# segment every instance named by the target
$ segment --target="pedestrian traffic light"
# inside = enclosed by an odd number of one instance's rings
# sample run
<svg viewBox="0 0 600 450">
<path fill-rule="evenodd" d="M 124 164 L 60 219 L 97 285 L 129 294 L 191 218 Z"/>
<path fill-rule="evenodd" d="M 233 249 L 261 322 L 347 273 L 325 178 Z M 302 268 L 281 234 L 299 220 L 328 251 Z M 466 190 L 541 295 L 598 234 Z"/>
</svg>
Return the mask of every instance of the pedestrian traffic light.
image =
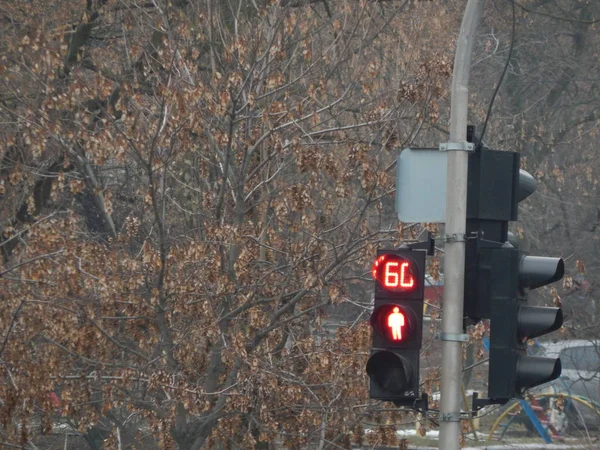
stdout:
<svg viewBox="0 0 600 450">
<path fill-rule="evenodd" d="M 419 362 L 422 334 L 425 264 L 426 251 L 407 248 L 391 250 L 379 250 L 372 269 L 372 274 L 375 281 L 375 292 L 374 309 L 370 319 L 373 330 L 373 343 L 370 357 L 367 363 L 366 370 L 370 380 L 370 397 L 375 399 L 393 401 L 398 405 L 410 405 L 419 396 Z"/>
<path fill-rule="evenodd" d="M 526 256 L 519 251 L 517 241 L 508 231 L 509 222 L 518 219 L 518 204 L 536 190 L 535 179 L 527 172 L 519 169 L 519 153 L 491 150 L 484 147 L 479 149 L 469 157 L 467 205 L 467 236 L 465 266 L 465 293 L 464 306 L 465 316 L 475 322 L 484 318 L 490 318 L 490 353 L 487 403 L 504 403 L 510 399 L 521 397 L 524 390 L 554 379 L 560 375 L 561 368 L 560 359 L 534 357 L 526 355 L 526 343 L 528 339 L 544 335 L 561 327 L 563 319 L 562 310 L 558 308 L 527 306 L 527 292 L 560 280 L 564 273 L 564 264 L 561 258 Z"/>
</svg>

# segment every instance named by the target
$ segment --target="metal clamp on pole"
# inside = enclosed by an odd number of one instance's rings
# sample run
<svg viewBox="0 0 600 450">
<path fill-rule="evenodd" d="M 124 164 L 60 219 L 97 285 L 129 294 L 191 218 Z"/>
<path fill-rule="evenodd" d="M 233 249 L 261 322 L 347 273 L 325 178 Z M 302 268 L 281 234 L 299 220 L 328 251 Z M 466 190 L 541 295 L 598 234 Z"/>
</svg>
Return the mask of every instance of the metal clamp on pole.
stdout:
<svg viewBox="0 0 600 450">
<path fill-rule="evenodd" d="M 442 341 L 463 342 L 468 342 L 469 340 L 469 335 L 467 334 L 459 334 L 445 333 L 441 332 L 443 333 L 437 333 L 435 334 L 435 338 Z"/>
<path fill-rule="evenodd" d="M 440 412 L 438 416 L 438 420 L 441 422 L 460 422 L 461 418 L 461 413 L 459 412 L 443 413 Z"/>
<path fill-rule="evenodd" d="M 426 417 L 427 419 L 431 419 L 438 420 L 441 422 L 458 422 L 462 420 L 468 420 L 473 418 L 477 416 L 477 411 L 462 411 L 459 413 L 442 413 L 438 411 L 429 410 Z"/>
<path fill-rule="evenodd" d="M 467 238 L 466 234 L 452 234 L 445 236 L 444 242 L 466 242 Z"/>
<path fill-rule="evenodd" d="M 465 141 L 463 142 L 450 142 L 440 143 L 439 148 L 440 151 L 474 151 L 475 147 L 473 143 Z"/>
</svg>

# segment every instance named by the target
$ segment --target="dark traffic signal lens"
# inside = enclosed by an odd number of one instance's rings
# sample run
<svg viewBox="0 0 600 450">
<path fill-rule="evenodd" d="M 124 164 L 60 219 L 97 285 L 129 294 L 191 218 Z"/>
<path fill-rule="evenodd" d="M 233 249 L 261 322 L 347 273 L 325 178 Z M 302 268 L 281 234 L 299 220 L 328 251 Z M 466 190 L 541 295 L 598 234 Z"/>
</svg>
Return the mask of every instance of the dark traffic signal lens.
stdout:
<svg viewBox="0 0 600 450">
<path fill-rule="evenodd" d="M 388 351 L 381 351 L 373 354 L 367 364 L 366 371 L 371 380 L 383 389 L 395 395 L 403 395 L 407 389 L 413 382 L 414 368 L 410 361 L 402 356 Z"/>
</svg>

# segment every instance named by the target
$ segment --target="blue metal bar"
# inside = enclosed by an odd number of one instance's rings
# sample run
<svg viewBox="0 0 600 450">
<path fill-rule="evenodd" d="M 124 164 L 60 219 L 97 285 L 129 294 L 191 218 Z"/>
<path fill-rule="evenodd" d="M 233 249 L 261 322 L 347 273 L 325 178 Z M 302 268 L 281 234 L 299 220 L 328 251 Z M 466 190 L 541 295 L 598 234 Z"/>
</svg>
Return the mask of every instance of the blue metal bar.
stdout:
<svg viewBox="0 0 600 450">
<path fill-rule="evenodd" d="M 522 408 L 525 412 L 538 433 L 546 443 L 552 443 L 552 439 L 544 427 L 539 420 L 537 416 L 529 404 L 526 400 L 519 400 Z"/>
</svg>

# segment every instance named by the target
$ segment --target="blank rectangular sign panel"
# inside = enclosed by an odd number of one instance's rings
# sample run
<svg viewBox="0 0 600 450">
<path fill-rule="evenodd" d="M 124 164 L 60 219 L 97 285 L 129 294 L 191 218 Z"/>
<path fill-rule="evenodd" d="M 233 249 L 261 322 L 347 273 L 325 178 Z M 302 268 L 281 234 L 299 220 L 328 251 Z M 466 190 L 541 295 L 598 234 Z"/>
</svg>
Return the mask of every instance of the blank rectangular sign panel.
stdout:
<svg viewBox="0 0 600 450">
<path fill-rule="evenodd" d="M 397 158 L 396 185 L 396 209 L 399 220 L 406 223 L 423 222 L 430 222 L 445 223 L 446 190 L 447 152 L 443 152 L 438 149 L 426 148 L 418 149 L 405 148 Z"/>
</svg>

